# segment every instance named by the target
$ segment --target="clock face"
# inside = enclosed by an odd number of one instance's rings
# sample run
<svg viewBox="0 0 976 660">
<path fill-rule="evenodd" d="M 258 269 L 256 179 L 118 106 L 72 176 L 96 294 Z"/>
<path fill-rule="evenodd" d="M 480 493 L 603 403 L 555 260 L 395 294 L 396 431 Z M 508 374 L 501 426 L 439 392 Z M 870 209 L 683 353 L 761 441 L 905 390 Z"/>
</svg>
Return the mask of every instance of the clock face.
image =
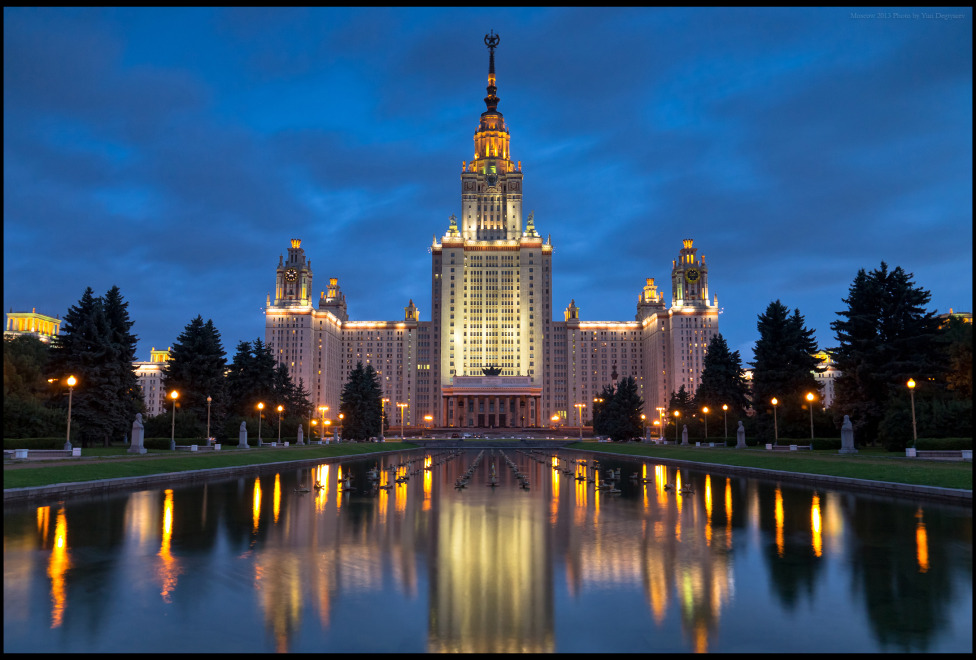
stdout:
<svg viewBox="0 0 976 660">
<path fill-rule="evenodd" d="M 685 273 L 685 278 L 689 283 L 693 283 L 698 281 L 700 277 L 700 271 L 694 268 L 690 268 Z"/>
<path fill-rule="evenodd" d="M 489 186 L 493 186 L 497 184 L 498 178 L 497 174 L 495 173 L 489 173 L 487 176 L 487 181 Z"/>
<path fill-rule="evenodd" d="M 285 271 L 285 279 L 288 281 L 293 282 L 297 279 L 298 273 L 294 268 L 290 268 Z"/>
</svg>

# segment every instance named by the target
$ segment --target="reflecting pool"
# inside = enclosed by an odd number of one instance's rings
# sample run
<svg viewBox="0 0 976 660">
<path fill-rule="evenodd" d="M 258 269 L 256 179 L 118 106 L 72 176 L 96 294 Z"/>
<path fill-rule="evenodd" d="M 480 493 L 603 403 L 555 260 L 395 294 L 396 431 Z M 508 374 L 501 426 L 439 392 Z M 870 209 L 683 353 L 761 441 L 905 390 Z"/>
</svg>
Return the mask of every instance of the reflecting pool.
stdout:
<svg viewBox="0 0 976 660">
<path fill-rule="evenodd" d="M 478 652 L 878 652 L 972 652 L 972 508 L 873 496 L 716 474 L 575 452 L 514 449 L 454 452 L 412 451 L 302 468 L 266 468 L 250 476 L 177 487 L 4 507 L 4 652 Z"/>
</svg>

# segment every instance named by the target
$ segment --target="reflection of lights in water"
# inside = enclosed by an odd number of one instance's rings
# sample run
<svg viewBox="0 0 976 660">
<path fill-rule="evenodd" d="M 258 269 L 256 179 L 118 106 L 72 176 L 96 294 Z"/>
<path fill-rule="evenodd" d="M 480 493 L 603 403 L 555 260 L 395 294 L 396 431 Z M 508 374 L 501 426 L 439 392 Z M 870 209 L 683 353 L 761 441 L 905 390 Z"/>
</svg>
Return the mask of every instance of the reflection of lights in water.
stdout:
<svg viewBox="0 0 976 660">
<path fill-rule="evenodd" d="M 822 554 L 822 522 L 821 517 L 820 502 L 818 494 L 814 492 L 812 501 L 811 512 L 811 524 L 813 536 L 813 547 L 815 556 L 819 558 Z"/>
<path fill-rule="evenodd" d="M 725 496 L 726 530 L 726 548 L 731 550 L 732 542 L 732 496 L 731 479 L 727 477 L 726 481 Z"/>
<path fill-rule="evenodd" d="M 276 525 L 278 521 L 280 513 L 281 493 L 280 478 L 280 473 L 276 473 L 273 495 L 273 520 Z"/>
<path fill-rule="evenodd" d="M 47 573 L 51 580 L 51 598 L 52 602 L 51 619 L 51 629 L 62 626 L 66 602 L 65 575 L 67 571 L 71 566 L 70 559 L 68 555 L 67 530 L 65 511 L 62 507 L 57 513 L 53 543 L 53 547 L 49 559 Z"/>
<path fill-rule="evenodd" d="M 929 567 L 929 558 L 926 527 L 923 518 L 923 513 L 920 506 L 916 514 L 917 521 L 916 532 L 917 561 L 919 568 L 919 572 L 924 573 L 928 571 Z"/>
<path fill-rule="evenodd" d="M 552 485 L 551 489 L 552 493 L 552 497 L 550 503 L 550 522 L 553 526 L 557 523 L 558 517 L 559 490 L 560 482 L 559 472 L 558 469 L 551 470 L 552 476 Z M 554 465 L 557 462 L 555 457 L 552 458 Z"/>
<path fill-rule="evenodd" d="M 257 533 L 259 523 L 261 504 L 261 495 L 260 478 L 256 477 L 255 479 L 253 501 L 253 531 Z"/>
<path fill-rule="evenodd" d="M 329 481 L 329 465 L 326 464 L 315 468 L 315 481 L 323 487 L 316 490 L 315 498 L 316 510 L 319 514 L 324 511 L 325 505 L 328 501 L 328 496 L 330 484 Z"/>
<path fill-rule="evenodd" d="M 177 579 L 181 572 L 178 561 L 171 553 L 171 549 L 173 521 L 173 490 L 166 488 L 163 510 L 163 521 L 161 545 L 158 555 L 161 559 L 158 573 L 161 583 L 161 590 L 160 594 L 166 603 L 171 603 L 171 596 L 177 585 Z"/>
<path fill-rule="evenodd" d="M 775 492 L 775 510 L 774 508 L 777 553 L 779 557 L 783 557 L 784 553 L 784 520 L 783 499 L 780 487 L 778 485 Z"/>
<path fill-rule="evenodd" d="M 705 475 L 705 492 L 704 496 L 706 513 L 706 525 L 705 532 L 706 544 L 710 546 L 712 537 L 712 523 L 711 519 L 712 513 L 712 497 L 711 490 L 710 475 Z"/>
<path fill-rule="evenodd" d="M 37 531 L 41 538 L 41 543 L 42 547 L 46 547 L 49 528 L 50 506 L 44 506 L 36 508 L 37 526 Z"/>
</svg>

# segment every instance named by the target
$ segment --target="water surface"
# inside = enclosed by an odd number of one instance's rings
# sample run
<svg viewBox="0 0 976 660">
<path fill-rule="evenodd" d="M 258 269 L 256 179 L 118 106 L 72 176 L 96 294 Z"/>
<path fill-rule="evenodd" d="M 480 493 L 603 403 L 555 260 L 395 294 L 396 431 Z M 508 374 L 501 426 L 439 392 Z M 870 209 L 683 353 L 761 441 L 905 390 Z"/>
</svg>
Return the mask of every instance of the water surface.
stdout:
<svg viewBox="0 0 976 660">
<path fill-rule="evenodd" d="M 251 476 L 186 486 L 4 507 L 4 652 L 343 652 L 517 652 L 783 652 L 972 651 L 972 508 L 841 492 L 608 458 L 593 467 L 592 454 L 486 449 L 465 488 L 455 486 L 479 454 L 413 451 L 290 470 L 265 469 Z M 618 493 L 595 487 L 619 467 Z"/>
</svg>

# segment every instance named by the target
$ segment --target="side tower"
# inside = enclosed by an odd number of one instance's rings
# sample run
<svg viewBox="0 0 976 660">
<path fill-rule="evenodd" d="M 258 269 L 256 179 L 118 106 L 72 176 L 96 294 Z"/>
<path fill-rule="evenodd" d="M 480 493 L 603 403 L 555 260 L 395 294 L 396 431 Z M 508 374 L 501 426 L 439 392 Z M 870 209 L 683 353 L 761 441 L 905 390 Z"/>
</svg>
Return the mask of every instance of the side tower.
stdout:
<svg viewBox="0 0 976 660">
<path fill-rule="evenodd" d="M 718 331 L 718 313 L 717 296 L 710 302 L 708 298 L 708 270 L 704 256 L 698 257 L 692 239 L 685 239 L 677 259 L 672 262 L 672 303 L 669 313 L 670 319 L 670 368 L 665 369 L 670 375 L 670 390 L 665 393 L 667 397 L 684 386 L 686 391 L 693 395 L 700 383 L 704 357 L 709 341 Z"/>
</svg>

